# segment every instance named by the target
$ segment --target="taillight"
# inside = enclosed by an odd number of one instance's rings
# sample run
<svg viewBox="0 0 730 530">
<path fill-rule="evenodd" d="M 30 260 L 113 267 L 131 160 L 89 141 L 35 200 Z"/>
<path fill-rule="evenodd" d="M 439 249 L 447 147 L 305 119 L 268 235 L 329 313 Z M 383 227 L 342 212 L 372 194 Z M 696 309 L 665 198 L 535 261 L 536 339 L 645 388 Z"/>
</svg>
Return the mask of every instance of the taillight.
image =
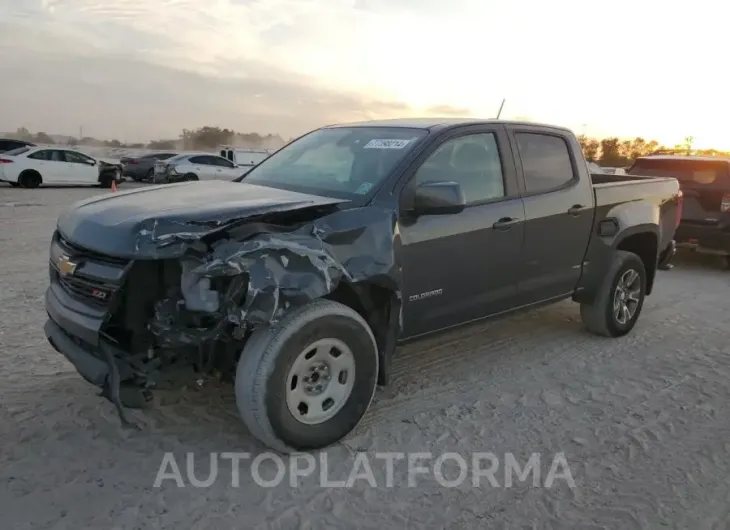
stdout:
<svg viewBox="0 0 730 530">
<path fill-rule="evenodd" d="M 724 194 L 722 198 L 721 205 L 721 212 L 727 212 L 730 208 L 730 194 Z"/>
<path fill-rule="evenodd" d="M 683 212 L 683 192 L 679 189 L 676 199 L 676 207 L 675 228 L 679 227 L 681 220 Z"/>
<path fill-rule="evenodd" d="M 0 158 L 0 164 L 14 163 L 13 162 L 13 161 L 9 159 L 4 158 Z"/>
</svg>

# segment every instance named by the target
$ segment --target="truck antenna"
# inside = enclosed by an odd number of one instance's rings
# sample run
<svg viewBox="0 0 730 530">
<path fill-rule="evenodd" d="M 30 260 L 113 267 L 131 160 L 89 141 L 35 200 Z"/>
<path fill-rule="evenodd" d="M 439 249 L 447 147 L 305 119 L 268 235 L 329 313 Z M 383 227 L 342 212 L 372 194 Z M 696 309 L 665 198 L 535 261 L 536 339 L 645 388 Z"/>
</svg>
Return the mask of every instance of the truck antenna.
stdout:
<svg viewBox="0 0 730 530">
<path fill-rule="evenodd" d="M 501 115 L 506 99 L 503 98 L 503 99 L 499 108 L 498 115 L 497 113 L 496 119 L 499 119 Z"/>
</svg>

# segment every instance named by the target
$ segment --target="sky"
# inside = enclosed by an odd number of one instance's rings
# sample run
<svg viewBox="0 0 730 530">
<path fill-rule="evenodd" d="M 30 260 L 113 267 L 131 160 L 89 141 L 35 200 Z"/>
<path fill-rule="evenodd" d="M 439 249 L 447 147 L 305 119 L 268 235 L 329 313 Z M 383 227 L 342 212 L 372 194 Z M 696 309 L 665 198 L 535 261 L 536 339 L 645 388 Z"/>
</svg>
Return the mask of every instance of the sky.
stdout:
<svg viewBox="0 0 730 530">
<path fill-rule="evenodd" d="M 182 129 L 213 125 L 244 132 L 279 133 L 286 138 L 325 124 L 389 117 L 428 116 L 495 117 L 503 98 L 507 99 L 501 117 L 562 125 L 592 136 L 645 137 L 671 145 L 693 135 L 696 146 L 730 149 L 730 82 L 727 75 L 730 50 L 730 7 L 717 0 L 670 1 L 642 0 L 587 1 L 583 0 L 171 0 L 0 0 L 0 132 L 24 126 L 32 131 L 87 136 L 131 142 L 177 137 Z"/>
</svg>

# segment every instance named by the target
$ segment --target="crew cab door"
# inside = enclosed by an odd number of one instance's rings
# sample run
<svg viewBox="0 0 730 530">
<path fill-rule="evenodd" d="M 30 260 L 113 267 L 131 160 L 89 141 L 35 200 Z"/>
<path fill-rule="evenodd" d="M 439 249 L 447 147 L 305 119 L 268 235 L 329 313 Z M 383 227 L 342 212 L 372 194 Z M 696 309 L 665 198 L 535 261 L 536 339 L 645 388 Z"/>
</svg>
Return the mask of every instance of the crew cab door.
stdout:
<svg viewBox="0 0 730 530">
<path fill-rule="evenodd" d="M 425 151 L 405 175 L 405 184 L 400 191 L 399 218 L 403 272 L 403 332 L 405 337 L 411 337 L 479 318 L 505 310 L 510 306 L 517 292 L 517 271 L 515 264 L 519 259 L 522 246 L 524 210 L 517 187 L 515 169 L 506 134 L 502 125 L 458 128 Z M 408 211 L 417 186 L 427 181 L 451 181 L 460 184 L 466 200 L 466 208 L 459 213 L 440 215 L 422 215 Z"/>
<path fill-rule="evenodd" d="M 526 219 L 524 229 L 524 246 L 521 259 L 517 267 L 519 271 L 519 294 L 520 306 L 563 296 L 573 292 L 581 276 L 584 258 L 592 231 L 595 199 L 592 184 L 586 168 L 580 169 L 585 162 L 576 156 L 580 148 L 574 137 L 557 129 L 524 126 L 510 129 L 510 136 L 514 149 L 518 170 L 523 177 L 521 181 Z"/>
</svg>

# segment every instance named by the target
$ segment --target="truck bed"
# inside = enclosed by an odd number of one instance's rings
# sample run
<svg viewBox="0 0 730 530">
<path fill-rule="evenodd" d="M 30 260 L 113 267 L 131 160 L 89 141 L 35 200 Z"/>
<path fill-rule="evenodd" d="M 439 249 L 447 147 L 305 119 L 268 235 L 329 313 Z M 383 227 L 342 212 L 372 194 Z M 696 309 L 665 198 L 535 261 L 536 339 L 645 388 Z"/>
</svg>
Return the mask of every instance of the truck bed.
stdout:
<svg viewBox="0 0 730 530">
<path fill-rule="evenodd" d="M 591 177 L 595 194 L 597 207 L 603 207 L 626 202 L 629 197 L 633 200 L 646 199 L 653 203 L 659 205 L 675 197 L 680 189 L 677 179 L 666 177 L 650 177 L 631 175 L 621 175 L 599 174 L 593 173 Z"/>
</svg>

